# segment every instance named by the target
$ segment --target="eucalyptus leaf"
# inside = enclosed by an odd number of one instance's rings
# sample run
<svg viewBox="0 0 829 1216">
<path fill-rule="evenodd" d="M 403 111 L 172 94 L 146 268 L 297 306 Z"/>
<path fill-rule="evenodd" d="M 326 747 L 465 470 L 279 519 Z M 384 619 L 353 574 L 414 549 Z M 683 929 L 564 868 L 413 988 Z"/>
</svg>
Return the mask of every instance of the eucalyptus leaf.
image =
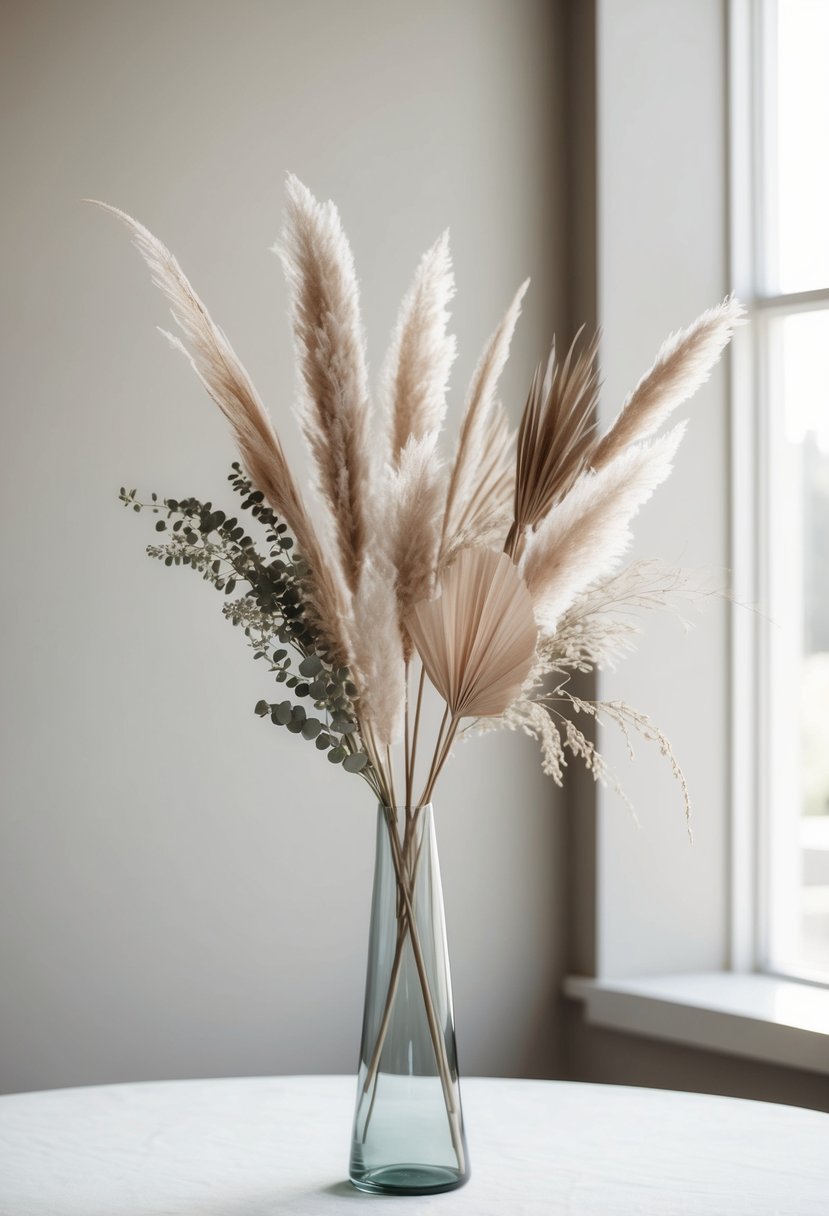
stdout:
<svg viewBox="0 0 829 1216">
<path fill-rule="evenodd" d="M 308 677 L 316 676 L 322 669 L 322 663 L 319 657 L 315 654 L 310 654 L 303 659 L 299 666 L 299 671 L 301 675 Z"/>
</svg>

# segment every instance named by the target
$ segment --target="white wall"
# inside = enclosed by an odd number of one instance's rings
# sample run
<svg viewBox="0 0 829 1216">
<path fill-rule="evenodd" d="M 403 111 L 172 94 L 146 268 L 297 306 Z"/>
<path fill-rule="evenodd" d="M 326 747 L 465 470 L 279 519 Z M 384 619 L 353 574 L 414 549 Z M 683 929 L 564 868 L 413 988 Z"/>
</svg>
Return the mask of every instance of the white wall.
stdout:
<svg viewBox="0 0 829 1216">
<path fill-rule="evenodd" d="M 360 269 L 373 366 L 377 367 L 399 297 L 421 251 L 449 223 L 457 268 L 455 409 L 481 343 L 525 273 L 536 276 L 504 389 L 510 408 L 520 407 L 531 368 L 563 313 L 561 14 L 559 4 L 486 0 L 207 4 L 21 0 L 4 5 L 0 81 L 4 175 L 2 309 L 4 388 L 2 411 L 2 813 L 0 817 L 0 1091 L 157 1076 L 351 1070 L 357 1061 L 375 814 L 363 786 L 251 714 L 268 685 L 218 611 L 218 596 L 186 571 L 165 571 L 142 556 L 152 523 L 118 507 L 117 486 L 220 498 L 233 449 L 217 412 L 153 328 L 167 317 L 121 227 L 79 199 L 98 196 L 132 211 L 171 245 L 258 381 L 292 453 L 299 454 L 288 407 L 293 378 L 283 284 L 269 246 L 279 231 L 283 172 L 289 168 L 340 205 Z M 560 977 L 560 810 L 530 744 L 511 738 L 472 742 L 460 754 L 437 802 L 463 1070 L 548 1074 L 554 1065 L 553 997 Z M 653 337 L 688 311 L 659 317 Z M 689 291 L 690 310 L 712 293 Z"/>
</svg>

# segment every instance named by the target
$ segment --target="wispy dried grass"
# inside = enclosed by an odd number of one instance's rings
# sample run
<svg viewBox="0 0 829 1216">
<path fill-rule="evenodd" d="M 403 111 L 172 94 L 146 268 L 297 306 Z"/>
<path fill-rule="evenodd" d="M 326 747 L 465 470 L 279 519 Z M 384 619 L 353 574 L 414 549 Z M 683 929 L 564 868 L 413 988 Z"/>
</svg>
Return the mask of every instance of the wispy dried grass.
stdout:
<svg viewBox="0 0 829 1216">
<path fill-rule="evenodd" d="M 653 365 L 644 375 L 626 400 L 613 424 L 597 446 L 592 458 L 593 468 L 600 469 L 630 445 L 654 433 L 678 406 L 691 397 L 707 379 L 744 315 L 743 306 L 732 296 L 705 312 L 687 328 L 672 335 L 662 344 Z"/>
<path fill-rule="evenodd" d="M 595 446 L 594 433 L 599 386 L 597 363 L 598 337 L 594 337 L 583 350 L 578 351 L 579 332 L 571 345 L 563 362 L 558 364 L 554 344 L 544 371 L 538 364 L 518 431 L 513 522 L 505 550 L 517 560 L 522 551 L 524 534 L 538 526 L 558 501 L 565 497 L 585 468 Z"/>
<path fill-rule="evenodd" d="M 629 523 L 639 508 L 670 473 L 674 456 L 684 433 L 684 424 L 680 424 L 667 434 L 649 443 L 634 445 L 597 472 L 585 471 L 562 502 L 552 510 L 537 532 L 532 534 L 521 569 L 533 599 L 537 619 L 546 632 L 554 629 L 559 617 L 579 593 L 611 568 L 630 543 Z"/>
<path fill-rule="evenodd" d="M 456 354 L 456 340 L 445 331 L 449 320 L 448 305 L 454 294 L 454 288 L 448 232 L 444 233 L 422 258 L 401 307 L 382 376 L 384 410 L 390 425 L 390 462 L 395 469 L 410 438 L 418 442 L 428 439 L 435 443 L 443 423 L 446 410 L 446 396 L 450 370 Z"/>
<path fill-rule="evenodd" d="M 334 203 L 320 203 L 295 176 L 288 176 L 286 221 L 281 241 L 277 247 L 291 292 L 293 328 L 304 387 L 298 410 L 301 426 L 315 463 L 319 487 L 330 512 L 337 537 L 345 581 L 355 593 L 366 548 L 366 496 L 370 475 L 368 397 L 364 339 L 360 315 L 358 289 L 352 254 Z"/>
<path fill-rule="evenodd" d="M 511 341 L 521 310 L 521 305 L 529 283 L 527 279 L 519 288 L 504 317 L 486 344 L 475 370 L 468 392 L 457 446 L 449 477 L 442 533 L 442 548 L 453 547 L 463 519 L 468 517 L 470 501 L 478 492 L 482 459 L 487 452 L 493 435 L 491 414 L 495 407 L 498 382 L 508 357 Z"/>
<path fill-rule="evenodd" d="M 519 693 L 532 667 L 538 633 L 533 616 L 532 602 L 522 578 L 506 556 L 487 549 L 464 549 L 444 576 L 438 598 L 416 605 L 405 621 L 429 678 L 443 697 L 453 718 L 494 716 L 502 714 Z"/>
<path fill-rule="evenodd" d="M 103 203 L 95 203 L 116 216 L 130 229 L 135 245 L 150 269 L 153 280 L 167 298 L 184 340 L 162 330 L 172 345 L 186 356 L 208 393 L 230 423 L 250 478 L 264 495 L 272 509 L 289 524 L 308 566 L 309 612 L 324 649 L 345 664 L 351 655 L 345 628 L 348 615 L 347 600 L 334 563 L 321 545 L 272 423 L 248 375 L 221 329 L 215 324 L 171 252 L 140 223 L 121 210 Z"/>
</svg>

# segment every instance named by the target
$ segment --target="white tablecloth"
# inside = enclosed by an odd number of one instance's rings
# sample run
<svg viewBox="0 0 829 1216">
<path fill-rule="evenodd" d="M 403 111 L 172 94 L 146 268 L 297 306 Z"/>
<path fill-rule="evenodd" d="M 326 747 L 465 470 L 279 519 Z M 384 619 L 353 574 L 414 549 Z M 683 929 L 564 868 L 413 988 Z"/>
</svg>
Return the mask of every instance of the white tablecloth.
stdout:
<svg viewBox="0 0 829 1216">
<path fill-rule="evenodd" d="M 473 1179 L 460 1191 L 422 1198 L 360 1196 L 346 1180 L 355 1081 L 339 1077 L 233 1079 L 116 1085 L 0 1097 L 0 1213 L 5 1216 L 335 1216 L 364 1210 L 374 1216 L 452 1213 L 456 1216 L 534 1216 L 541 1213 L 642 1216 L 711 1216 L 826 1216 L 829 1211 L 829 1115 L 799 1109 L 695 1094 L 572 1083 L 469 1079 L 462 1082 Z"/>
</svg>

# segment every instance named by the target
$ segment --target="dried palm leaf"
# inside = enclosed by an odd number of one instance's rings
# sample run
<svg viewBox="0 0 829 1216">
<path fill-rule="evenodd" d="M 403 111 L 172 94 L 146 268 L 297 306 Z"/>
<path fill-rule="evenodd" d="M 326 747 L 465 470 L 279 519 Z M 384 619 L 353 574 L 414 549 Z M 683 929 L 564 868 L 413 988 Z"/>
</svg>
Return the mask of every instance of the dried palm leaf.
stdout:
<svg viewBox="0 0 829 1216">
<path fill-rule="evenodd" d="M 277 247 L 291 292 L 293 329 L 304 388 L 298 409 L 301 426 L 315 463 L 319 488 L 329 509 L 338 542 L 344 576 L 352 592 L 356 590 L 366 545 L 365 498 L 369 482 L 368 399 L 365 346 L 360 315 L 358 290 L 352 254 L 333 202 L 321 204 L 295 176 L 289 175 L 287 185 L 287 214 L 281 242 Z"/>
<path fill-rule="evenodd" d="M 390 444 L 390 460 L 393 467 L 398 467 L 404 449 L 411 437 L 418 441 L 431 437 L 433 445 L 441 429 L 446 410 L 446 396 L 449 374 L 456 352 L 456 339 L 445 332 L 449 317 L 447 307 L 454 294 L 454 289 L 448 233 L 444 232 L 437 242 L 422 258 L 402 304 L 383 374 L 383 395 L 391 425 Z"/>
<path fill-rule="evenodd" d="M 429 678 L 445 700 L 453 720 L 464 716 L 485 717 L 501 715 L 519 694 L 533 664 L 538 634 L 533 615 L 532 601 L 522 578 L 507 556 L 487 549 L 464 549 L 444 576 L 439 597 L 416 605 L 405 621 Z"/>
<path fill-rule="evenodd" d="M 521 310 L 521 304 L 529 284 L 527 279 L 519 288 L 504 317 L 485 347 L 474 372 L 468 393 L 457 447 L 449 478 L 442 532 L 442 548 L 452 545 L 455 534 L 459 531 L 461 519 L 467 511 L 469 499 L 476 486 L 482 453 L 485 449 L 490 431 L 491 413 L 495 406 L 495 396 L 499 379 L 507 359 L 512 338 Z"/>
<path fill-rule="evenodd" d="M 598 335 L 578 354 L 579 330 L 562 364 L 557 363 L 554 343 L 544 374 L 539 363 L 532 383 L 518 433 L 513 524 L 507 539 L 506 552 L 517 559 L 523 549 L 523 537 L 527 530 L 537 528 L 553 506 L 567 494 L 585 468 L 594 445 L 595 414 L 598 401 L 599 381 L 597 365 Z"/>
<path fill-rule="evenodd" d="M 153 280 L 169 301 L 174 319 L 184 335 L 184 341 L 162 330 L 172 345 L 187 357 L 206 390 L 230 423 L 251 481 L 262 492 L 273 510 L 287 522 L 310 569 L 308 576 L 308 613 L 321 638 L 321 649 L 327 649 L 338 662 L 347 662 L 349 650 L 344 628 L 347 612 L 346 593 L 330 556 L 324 553 L 269 417 L 249 377 L 223 332 L 214 322 L 170 251 L 146 228 L 123 211 L 96 200 L 90 200 L 119 218 L 131 231 L 135 245 L 149 267 Z"/>
<path fill-rule="evenodd" d="M 676 408 L 695 393 L 707 379 L 744 315 L 743 306 L 732 296 L 705 312 L 687 328 L 672 335 L 662 344 L 654 363 L 627 398 L 612 426 L 597 446 L 591 461 L 594 468 L 600 469 L 632 443 L 647 437 L 656 431 Z"/>
<path fill-rule="evenodd" d="M 585 471 L 564 500 L 552 510 L 537 532 L 530 539 L 521 568 L 532 598 L 537 619 L 545 632 L 553 631 L 560 616 L 583 590 L 609 570 L 628 547 L 631 537 L 628 525 L 639 508 L 670 473 L 673 459 L 685 429 L 684 422 L 650 443 L 634 445 L 597 472 Z"/>
</svg>

